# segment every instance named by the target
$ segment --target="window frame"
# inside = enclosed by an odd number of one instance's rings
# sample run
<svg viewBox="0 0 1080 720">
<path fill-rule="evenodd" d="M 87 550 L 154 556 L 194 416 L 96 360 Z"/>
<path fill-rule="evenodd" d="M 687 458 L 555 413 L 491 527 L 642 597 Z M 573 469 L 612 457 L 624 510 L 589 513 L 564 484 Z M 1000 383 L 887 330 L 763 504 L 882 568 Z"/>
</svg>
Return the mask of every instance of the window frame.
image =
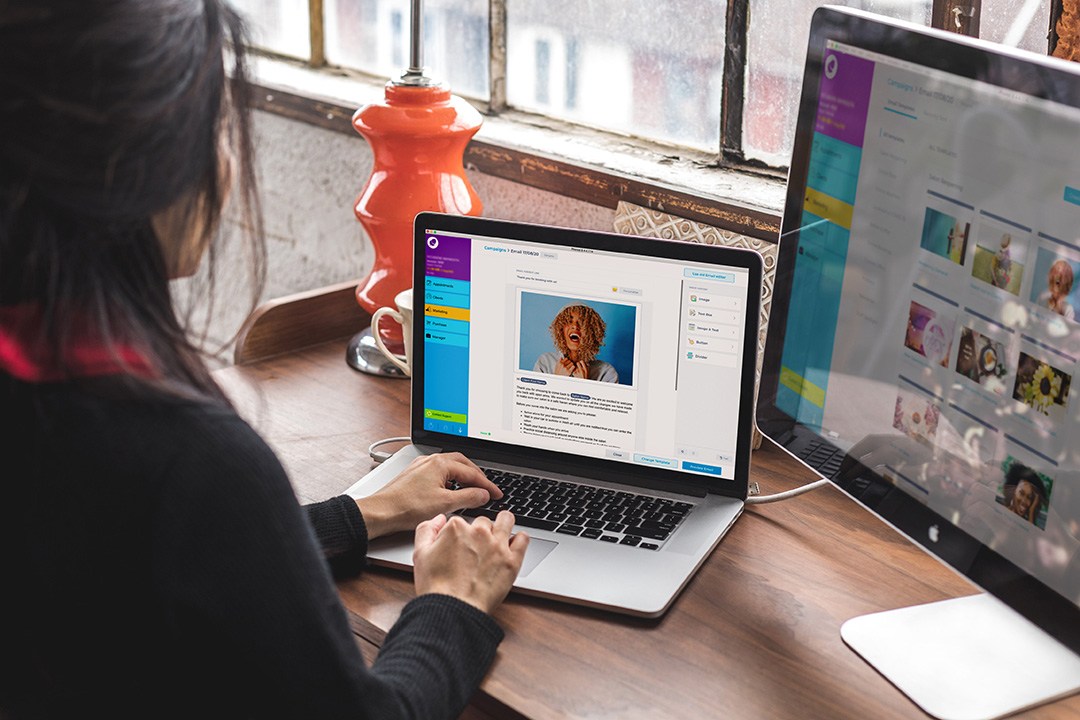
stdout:
<svg viewBox="0 0 1080 720">
<path fill-rule="evenodd" d="M 612 157 L 628 146 L 655 166 L 667 165 L 677 173 L 626 171 L 616 163 L 595 163 L 512 140 L 475 138 L 465 152 L 465 165 L 483 173 L 613 209 L 622 200 L 774 243 L 779 235 L 783 185 L 788 169 L 745 158 L 742 143 L 749 0 L 727 0 L 727 11 L 719 147 L 713 152 L 703 152 L 676 145 L 589 129 L 570 122 L 518 110 L 508 105 L 506 91 L 507 0 L 489 0 L 489 100 L 471 102 L 488 116 L 486 123 L 502 120 L 535 128 L 541 125 L 556 133 L 577 135 L 592 145 L 612 147 Z M 262 80 L 256 95 L 255 108 L 355 136 L 350 120 L 355 108 L 310 94 L 295 83 L 285 86 Z M 255 49 L 258 54 L 304 67 L 310 71 L 352 75 L 380 85 L 385 82 L 358 71 L 329 68 L 325 57 L 324 0 L 307 0 L 310 20 L 310 59 L 298 61 Z M 977 37 L 982 0 L 933 0 L 931 25 L 955 31 Z M 1080 0 L 1051 0 L 1047 53 L 1052 54 L 1057 45 L 1056 26 L 1066 4 L 1072 11 L 1080 10 Z M 735 188 L 733 192 L 717 190 L 711 179 L 720 171 L 725 179 L 719 184 Z M 757 196 L 768 198 L 763 202 L 754 201 Z M 957 30 L 954 16 L 961 20 Z"/>
<path fill-rule="evenodd" d="M 510 109 L 497 116 L 485 117 L 485 131 L 469 143 L 463 157 L 467 169 L 614 210 L 621 200 L 772 243 L 778 239 L 786 176 L 775 173 L 755 173 L 722 168 L 705 152 L 686 150 L 682 156 L 671 155 L 669 148 Z M 361 139 L 351 122 L 357 108 L 325 93 L 318 96 L 296 88 L 298 82 L 277 82 L 260 77 L 253 91 L 253 108 Z M 606 158 L 598 164 L 576 159 L 573 146 L 588 146 L 593 155 Z M 618 160 L 631 155 L 636 169 L 618 165 Z M 368 85 L 373 97 L 381 85 Z M 554 137 L 571 148 L 555 145 Z M 288 62 L 274 57 L 276 63 Z"/>
<path fill-rule="evenodd" d="M 727 166 L 763 169 L 771 167 L 758 161 L 748 161 L 744 155 L 742 145 L 745 75 L 748 58 L 747 36 L 750 0 L 727 0 L 724 62 L 720 125 L 720 145 L 717 149 L 719 162 Z M 484 104 L 487 114 L 498 114 L 509 109 L 506 94 L 507 0 L 489 0 L 489 100 Z M 930 26 L 978 38 L 981 13 L 981 0 L 933 0 Z M 326 66 L 324 25 L 325 17 L 323 0 L 308 0 L 310 21 L 310 67 L 317 68 Z M 1057 22 L 1062 13 L 1064 0 L 1052 0 L 1048 28 L 1048 54 L 1053 54 L 1057 41 Z M 782 173 L 786 167 L 772 167 Z M 1080 5 L 1076 0 L 1070 0 L 1071 5 Z"/>
</svg>

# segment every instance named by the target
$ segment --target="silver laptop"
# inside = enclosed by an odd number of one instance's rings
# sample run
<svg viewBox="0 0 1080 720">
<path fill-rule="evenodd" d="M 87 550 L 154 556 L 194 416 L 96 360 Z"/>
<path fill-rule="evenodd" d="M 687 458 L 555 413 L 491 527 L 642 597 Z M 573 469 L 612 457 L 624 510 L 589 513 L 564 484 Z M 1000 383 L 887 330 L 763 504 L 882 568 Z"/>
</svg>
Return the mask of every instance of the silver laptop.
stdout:
<svg viewBox="0 0 1080 720">
<path fill-rule="evenodd" d="M 761 257 L 752 251 L 423 212 L 415 220 L 413 288 L 424 297 L 414 301 L 411 443 L 348 490 L 356 498 L 375 493 L 419 455 L 458 450 L 474 460 L 505 493 L 503 499 L 464 514 L 493 516 L 501 509 L 510 509 L 531 541 L 515 591 L 640 616 L 660 616 L 741 513 L 747 493 L 753 421 L 752 411 L 762 272 Z M 411 532 L 372 541 L 368 555 L 377 565 L 411 568 Z"/>
</svg>

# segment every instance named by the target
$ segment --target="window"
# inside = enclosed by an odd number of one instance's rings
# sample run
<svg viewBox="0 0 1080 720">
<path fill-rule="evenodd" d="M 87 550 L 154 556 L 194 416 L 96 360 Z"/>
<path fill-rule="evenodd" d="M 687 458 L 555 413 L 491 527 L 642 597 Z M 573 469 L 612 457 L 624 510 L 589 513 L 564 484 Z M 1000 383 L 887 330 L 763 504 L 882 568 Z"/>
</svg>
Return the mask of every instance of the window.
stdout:
<svg viewBox="0 0 1080 720">
<path fill-rule="evenodd" d="M 565 78 L 566 88 L 566 107 L 568 111 L 574 111 L 577 107 L 578 57 L 577 42 L 575 38 L 569 38 L 566 43 L 566 74 Z"/>
<path fill-rule="evenodd" d="M 254 33 L 253 41 L 260 47 L 280 54 L 307 59 L 311 57 L 309 10 L 308 0 L 232 0 L 232 4 L 252 21 Z"/>
<path fill-rule="evenodd" d="M 328 63 L 357 69 L 374 75 L 391 78 L 400 76 L 409 64 L 411 24 L 411 4 L 409 0 L 311 0 L 322 5 L 325 30 L 325 58 Z M 424 65 L 431 69 L 431 74 L 448 82 L 456 93 L 484 101 L 489 100 L 489 31 L 488 0 L 427 0 L 424 4 Z"/>
<path fill-rule="evenodd" d="M 1050 0 L 1025 0 L 1021 3 L 1014 0 L 987 0 L 982 6 L 980 29 L 980 37 L 989 40 L 1039 53 L 1047 53 L 1048 18 L 1050 14 Z"/>
<path fill-rule="evenodd" d="M 550 104 L 550 43 L 546 40 L 535 40 L 535 70 L 530 74 L 535 80 L 535 102 L 537 106 L 542 107 Z"/>
<path fill-rule="evenodd" d="M 748 24 L 746 76 L 741 148 L 746 158 L 760 160 L 772 165 L 786 165 L 794 140 L 794 128 L 812 13 L 820 3 L 815 0 L 749 0 L 750 20 Z M 848 0 L 837 3 L 920 24 L 930 24 L 931 0 Z"/>
<path fill-rule="evenodd" d="M 725 18 L 725 4 L 711 0 L 507 0 L 507 102 L 513 106 L 595 126 L 712 151 L 718 147 Z M 549 68 L 541 67 L 521 48 L 542 40 L 552 48 Z M 551 103 L 542 104 L 527 89 L 545 75 L 553 82 Z M 570 82 L 554 84 L 555 79 L 565 77 Z"/>
<path fill-rule="evenodd" d="M 448 81 L 455 92 L 488 103 L 493 113 L 510 106 L 598 128 L 722 154 L 724 161 L 784 167 L 790 155 L 810 19 L 818 0 L 569 0 L 426 0 L 424 7 L 424 63 L 435 77 Z M 234 0 L 256 22 L 258 45 L 274 53 L 351 68 L 384 77 L 398 77 L 408 65 L 411 0 Z M 1052 0 L 973 0 L 950 13 L 947 0 L 838 0 L 843 4 L 921 24 L 960 25 L 964 33 L 1046 54 Z"/>
</svg>

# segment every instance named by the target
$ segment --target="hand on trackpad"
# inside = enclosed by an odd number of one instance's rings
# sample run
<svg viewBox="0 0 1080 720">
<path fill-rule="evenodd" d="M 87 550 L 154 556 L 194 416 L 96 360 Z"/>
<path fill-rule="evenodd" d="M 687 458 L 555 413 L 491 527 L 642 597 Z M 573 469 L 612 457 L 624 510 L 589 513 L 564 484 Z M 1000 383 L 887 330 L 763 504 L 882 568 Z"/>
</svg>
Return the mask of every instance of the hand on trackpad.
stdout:
<svg viewBox="0 0 1080 720">
<path fill-rule="evenodd" d="M 548 540 L 535 538 L 530 536 L 529 543 L 518 577 L 526 577 L 559 543 Z"/>
</svg>

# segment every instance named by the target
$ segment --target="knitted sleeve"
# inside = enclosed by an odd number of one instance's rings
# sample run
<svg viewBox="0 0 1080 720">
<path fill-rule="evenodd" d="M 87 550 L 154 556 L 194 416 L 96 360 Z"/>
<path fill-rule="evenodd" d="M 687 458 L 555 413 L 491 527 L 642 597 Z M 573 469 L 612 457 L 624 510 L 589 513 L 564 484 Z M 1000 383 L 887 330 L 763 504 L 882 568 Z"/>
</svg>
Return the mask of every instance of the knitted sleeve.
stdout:
<svg viewBox="0 0 1080 720">
<path fill-rule="evenodd" d="M 367 538 L 358 509 L 339 498 L 302 512 L 282 467 L 265 443 L 239 417 L 223 411 L 208 411 L 194 423 L 197 430 L 177 439 L 176 453 L 159 495 L 154 561 L 158 579 L 168 600 L 168 621 L 205 659 L 204 678 L 227 693 L 216 710 L 222 715 L 300 717 L 457 718 L 489 667 L 503 633 L 489 616 L 452 597 L 428 595 L 412 601 L 405 608 L 371 669 L 365 667 L 308 517 L 315 519 L 324 548 L 331 557 L 352 556 Z"/>
<path fill-rule="evenodd" d="M 321 502 L 303 506 L 308 521 L 314 531 L 317 542 L 335 577 L 345 577 L 357 575 L 367 564 L 366 554 L 368 542 L 367 529 L 362 515 L 355 501 L 350 497 L 343 495 Z"/>
</svg>

